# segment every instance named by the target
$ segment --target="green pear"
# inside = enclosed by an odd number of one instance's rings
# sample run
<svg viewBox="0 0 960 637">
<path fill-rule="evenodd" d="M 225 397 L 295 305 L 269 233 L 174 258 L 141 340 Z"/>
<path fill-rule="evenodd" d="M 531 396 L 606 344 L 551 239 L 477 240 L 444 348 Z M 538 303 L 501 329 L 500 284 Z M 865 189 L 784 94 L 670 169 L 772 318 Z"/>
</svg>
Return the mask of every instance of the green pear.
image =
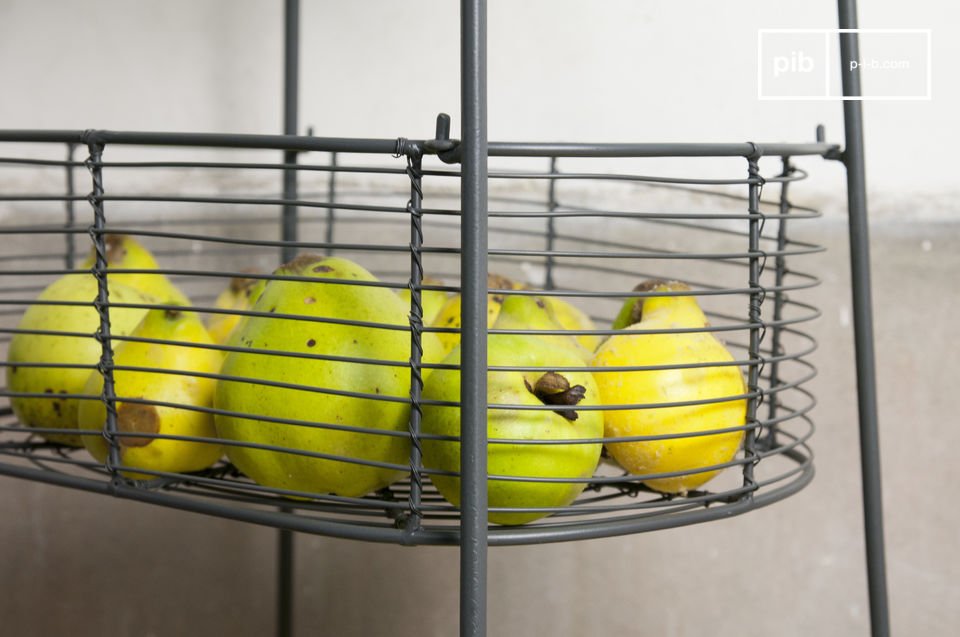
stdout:
<svg viewBox="0 0 960 637">
<path fill-rule="evenodd" d="M 215 407 L 238 415 L 216 414 L 216 432 L 225 440 L 281 447 L 291 451 L 256 449 L 248 446 L 226 445 L 227 455 L 238 468 L 259 484 L 279 488 L 356 497 L 386 486 L 405 476 L 411 444 L 408 435 L 389 435 L 408 431 L 410 376 L 408 365 L 394 366 L 382 362 L 408 363 L 411 350 L 410 331 L 335 322 L 346 321 L 406 326 L 408 309 L 395 293 L 383 287 L 337 283 L 332 280 L 376 282 L 376 278 L 361 266 L 343 258 L 303 255 L 275 271 L 279 275 L 309 277 L 311 281 L 269 281 L 254 305 L 254 311 L 333 320 L 324 322 L 263 316 L 250 316 L 232 335 L 230 345 L 250 349 L 227 354 L 221 373 L 239 378 L 219 381 L 215 397 Z M 423 362 L 439 361 L 441 346 L 433 334 L 422 334 Z M 259 353 L 260 349 L 321 356 L 373 359 L 369 362 L 286 357 Z M 306 421 L 304 425 L 275 423 L 260 417 Z M 338 456 L 344 460 L 305 456 L 295 451 Z M 365 428 L 370 432 L 333 429 L 323 425 Z M 387 463 L 398 467 L 359 464 L 350 460 Z M 263 383 L 286 383 L 300 387 L 283 387 Z"/>
<path fill-rule="evenodd" d="M 510 295 L 504 299 L 497 320 L 493 326 L 497 329 L 557 331 L 566 329 L 554 317 L 550 310 L 550 305 L 544 297 L 522 295 Z M 584 349 L 574 336 L 562 334 L 532 334 L 556 347 L 569 350 L 577 354 L 584 363 L 592 358 L 592 352 Z"/>
<path fill-rule="evenodd" d="M 101 357 L 102 347 L 94 336 L 100 325 L 100 315 L 92 304 L 98 293 L 97 280 L 89 273 L 66 274 L 48 286 L 38 297 L 37 301 L 55 301 L 75 303 L 79 305 L 31 305 L 23 315 L 17 329 L 25 332 L 13 335 L 8 351 L 7 386 L 11 392 L 45 394 L 51 397 L 13 397 L 10 402 L 19 421 L 30 427 L 76 429 L 78 409 L 82 400 L 70 396 L 82 394 L 86 380 Z M 131 333 L 146 313 L 146 309 L 112 307 L 109 311 L 112 336 L 123 336 Z M 132 288 L 112 281 L 108 278 L 110 303 L 147 304 L 157 302 Z M 83 445 L 77 434 L 43 434 L 48 441 L 79 447 Z M 49 367 L 32 367 L 28 364 L 54 365 Z M 52 332 L 48 334 L 34 334 L 29 331 Z"/>
<path fill-rule="evenodd" d="M 447 302 L 447 293 L 439 290 L 421 290 L 422 321 L 424 325 L 431 325 L 436 317 Z M 405 304 L 409 306 L 411 299 L 411 291 L 407 288 L 398 290 L 398 295 Z M 422 285 L 443 285 L 443 281 L 429 277 L 425 277 L 422 281 Z"/>
<path fill-rule="evenodd" d="M 221 444 L 166 438 L 156 436 L 216 437 L 212 414 L 208 412 L 140 402 L 125 402 L 127 398 L 209 409 L 212 405 L 216 379 L 194 374 L 217 374 L 224 359 L 219 351 L 190 345 L 210 345 L 214 342 L 196 315 L 189 311 L 156 309 L 148 312 L 131 336 L 139 338 L 175 342 L 183 344 L 124 341 L 116 348 L 114 358 L 116 369 L 113 374 L 116 397 L 118 442 L 120 463 L 132 469 L 165 472 L 184 472 L 201 470 L 214 464 L 222 455 Z M 78 425 L 80 430 L 103 429 L 106 418 L 105 405 L 99 401 L 85 401 L 79 406 Z M 98 461 L 105 462 L 109 451 L 107 441 L 99 431 L 96 435 L 82 435 L 83 444 Z M 95 371 L 87 380 L 83 392 L 97 395 L 103 390 L 103 376 Z M 156 475 L 129 470 L 122 474 L 135 479 L 151 479 Z M 153 368 L 177 373 L 131 370 L 123 367 Z"/>
<path fill-rule="evenodd" d="M 488 443 L 488 474 L 496 476 L 583 479 L 592 477 L 600 457 L 602 444 L 579 442 L 588 439 L 600 439 L 603 434 L 603 418 L 600 410 L 574 410 L 574 406 L 599 406 L 599 391 L 589 371 L 552 372 L 542 369 L 580 367 L 584 363 L 576 352 L 533 336 L 490 334 L 488 338 L 488 362 L 490 366 L 541 368 L 529 371 L 489 371 L 487 375 L 488 418 L 487 423 L 488 440 L 515 440 L 570 441 L 550 444 L 495 442 Z M 542 508 L 567 506 L 584 490 L 586 482 L 530 482 L 488 479 L 488 503 L 490 507 Z M 460 472 L 460 442 L 426 438 L 422 443 L 425 468 L 447 472 Z M 460 407 L 424 403 L 422 431 L 427 434 L 460 437 Z M 460 369 L 438 369 L 427 379 L 424 400 L 460 403 Z M 491 522 L 508 525 L 524 524 L 549 515 L 550 511 L 491 512 L 488 517 Z M 460 478 L 431 474 L 431 480 L 446 500 L 455 506 L 460 504 Z M 460 366 L 459 345 L 442 363 Z M 538 407 L 542 409 L 510 409 L 508 405 Z"/>
<path fill-rule="evenodd" d="M 130 235 L 104 235 L 108 271 L 114 269 L 158 270 L 159 266 L 151 252 Z M 190 300 L 162 273 L 113 273 L 109 274 L 108 280 L 136 289 L 145 294 L 158 299 L 170 299 L 173 304 L 187 306 L 191 305 Z M 95 248 L 91 248 L 87 258 L 81 265 L 80 269 L 88 270 L 94 267 L 96 256 Z"/>
</svg>

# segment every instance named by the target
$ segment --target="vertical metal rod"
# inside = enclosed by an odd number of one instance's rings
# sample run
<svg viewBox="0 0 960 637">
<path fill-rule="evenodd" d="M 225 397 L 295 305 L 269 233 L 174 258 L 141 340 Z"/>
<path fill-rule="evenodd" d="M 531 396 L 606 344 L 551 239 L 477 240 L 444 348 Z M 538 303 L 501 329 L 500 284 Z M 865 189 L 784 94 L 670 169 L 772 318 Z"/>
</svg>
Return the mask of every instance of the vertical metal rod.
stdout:
<svg viewBox="0 0 960 637">
<path fill-rule="evenodd" d="M 299 0 L 285 0 L 284 38 L 284 83 L 283 126 L 285 135 L 296 135 L 298 130 L 299 62 Z M 277 560 L 277 637 L 291 637 L 293 616 L 293 588 L 294 534 L 288 529 L 280 529 L 278 533 Z M 282 208 L 282 223 L 281 236 L 284 243 L 281 253 L 282 262 L 288 262 L 296 256 L 297 248 L 290 243 L 298 240 L 298 211 L 296 205 L 284 204 Z M 286 168 L 283 172 L 283 200 L 290 201 L 297 199 L 297 168 Z M 297 161 L 297 153 L 293 151 L 284 151 L 284 164 L 294 165 Z M 290 512 L 290 508 L 282 507 L 281 511 Z"/>
<path fill-rule="evenodd" d="M 886 637 L 890 632 L 886 580 L 878 419 L 870 273 L 869 234 L 867 212 L 862 109 L 859 100 L 844 100 L 845 144 L 843 159 L 847 172 L 848 215 L 858 398 L 860 445 L 866 555 L 872 634 L 876 637 Z M 840 41 L 842 87 L 845 96 L 861 96 L 859 69 L 850 69 L 844 60 L 860 60 L 857 33 L 841 33 Z M 840 29 L 857 29 L 856 0 L 838 0 L 838 16 Z"/>
<path fill-rule="evenodd" d="M 760 237 L 761 225 L 760 195 L 761 183 L 758 163 L 759 155 L 752 155 L 748 160 L 749 184 L 748 188 L 749 236 L 749 252 L 748 285 L 751 290 L 748 309 L 750 322 L 749 345 L 748 354 L 751 364 L 748 370 L 748 391 L 752 394 L 757 394 L 748 401 L 746 418 L 749 425 L 756 425 L 760 399 L 760 368 L 762 361 L 760 346 L 762 329 L 761 308 L 764 293 L 760 282 L 761 270 Z M 754 468 L 757 457 L 756 444 L 758 432 L 752 428 L 745 432 L 744 444 L 745 460 L 743 471 L 744 486 L 753 489 L 756 485 L 754 477 Z M 744 498 L 753 498 L 753 490 L 744 493 Z"/>
<path fill-rule="evenodd" d="M 486 633 L 487 519 L 487 341 L 487 300 L 488 242 L 486 21 L 487 9 L 485 0 L 461 0 L 461 111 L 462 115 L 461 242 L 462 325 L 461 344 L 461 532 L 460 563 L 460 637 L 483 637 Z"/>
<path fill-rule="evenodd" d="M 556 235 L 555 220 L 554 216 L 549 216 L 547 220 L 546 243 L 546 249 L 548 253 L 546 260 L 546 272 L 544 286 L 546 290 L 555 290 L 554 271 L 555 258 L 552 253 L 554 247 Z M 550 178 L 548 184 L 548 210 L 551 214 L 559 207 L 556 198 L 556 178 Z M 554 176 L 557 172 L 557 157 L 550 157 L 550 174 Z"/>
<path fill-rule="evenodd" d="M 282 529 L 278 532 L 277 573 L 277 637 L 290 637 L 292 633 L 293 582 L 293 562 L 294 540 L 292 530 Z M 282 511 L 289 512 L 290 508 L 281 508 Z"/>
<path fill-rule="evenodd" d="M 284 70 L 284 100 L 283 131 L 285 135 L 296 135 L 298 128 L 299 60 L 299 0 L 286 0 L 285 5 Z M 296 241 L 298 235 L 297 218 L 298 212 L 297 207 L 291 204 L 283 204 L 282 209 L 282 241 Z M 297 198 L 297 169 L 287 167 L 283 172 L 283 199 L 289 201 Z M 283 245 L 281 258 L 285 262 L 292 260 L 296 255 L 296 248 L 289 245 Z M 291 165 L 297 163 L 297 153 L 293 151 L 284 151 L 284 163 Z"/>
<path fill-rule="evenodd" d="M 68 230 L 65 236 L 65 269 L 73 269 L 75 266 L 76 257 L 75 236 L 71 231 L 75 224 L 75 203 L 72 198 L 75 193 L 74 173 L 72 164 L 74 160 L 75 144 L 71 143 L 67 145 L 67 160 L 69 164 L 66 168 L 66 189 L 68 198 L 65 203 L 65 211 L 66 215 L 65 226 Z"/>
<path fill-rule="evenodd" d="M 791 207 L 788 197 L 789 180 L 781 181 L 779 208 L 780 217 L 778 221 L 777 244 L 777 255 L 775 259 L 775 289 L 773 312 L 773 326 L 771 330 L 771 354 L 775 358 L 783 353 L 781 321 L 786 300 L 786 296 L 781 289 L 786 273 L 786 259 L 783 255 L 787 245 L 787 221 L 786 216 L 790 213 Z M 777 415 L 779 404 L 779 393 L 772 392 L 767 398 L 768 402 L 768 419 L 773 420 Z M 775 359 L 770 365 L 770 387 L 773 391 L 780 383 L 779 371 L 780 365 Z M 789 177 L 794 171 L 789 157 L 783 157 L 781 177 Z M 776 435 L 776 427 L 774 423 L 768 433 L 770 448 L 774 445 Z"/>
<path fill-rule="evenodd" d="M 338 153 L 332 152 L 330 156 L 330 165 L 332 169 L 329 175 L 328 186 L 328 203 L 333 204 L 336 200 L 336 182 L 338 159 Z M 332 207 L 327 209 L 326 222 L 327 220 L 325 240 L 328 245 L 324 253 L 328 256 L 333 256 L 333 246 L 335 223 L 335 211 Z"/>
<path fill-rule="evenodd" d="M 109 310 L 109 294 L 107 272 L 108 265 L 104 234 L 106 224 L 103 197 L 104 193 L 101 162 L 104 145 L 97 143 L 88 144 L 89 152 L 88 166 L 92 179 L 92 190 L 89 200 L 93 208 L 94 222 L 90 230 L 90 236 L 94 244 L 95 260 L 93 273 L 98 285 L 97 294 L 94 304 L 99 314 L 100 324 L 95 336 L 101 345 L 101 356 L 98 369 L 103 378 L 101 398 L 105 406 L 106 416 L 104 434 L 109 444 L 108 457 L 108 465 L 115 481 L 119 479 L 116 470 L 121 463 L 117 438 L 117 421 L 116 398 L 113 371 L 113 356 Z"/>
<path fill-rule="evenodd" d="M 421 402 L 423 383 L 421 368 L 423 350 L 421 340 L 423 328 L 423 311 L 420 288 L 423 277 L 422 250 L 423 241 L 422 220 L 422 157 L 419 151 L 408 156 L 407 172 L 411 182 L 411 196 L 408 206 L 411 224 L 410 258 L 411 262 L 409 285 L 410 293 L 410 307 L 409 320 L 411 329 L 410 385 L 411 410 L 409 424 L 411 439 L 410 465 L 411 475 L 410 493 L 408 499 L 408 517 L 405 523 L 404 530 L 407 539 L 412 543 L 413 535 L 419 529 L 422 515 L 420 508 L 422 489 L 422 452 L 420 437 L 422 413 Z"/>
</svg>

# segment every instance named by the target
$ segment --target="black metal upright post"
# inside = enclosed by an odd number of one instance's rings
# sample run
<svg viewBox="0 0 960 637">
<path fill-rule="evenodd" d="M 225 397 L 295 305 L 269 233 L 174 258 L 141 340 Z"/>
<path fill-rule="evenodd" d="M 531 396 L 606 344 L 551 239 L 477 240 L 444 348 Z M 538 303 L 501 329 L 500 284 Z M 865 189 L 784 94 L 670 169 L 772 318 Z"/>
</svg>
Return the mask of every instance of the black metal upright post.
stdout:
<svg viewBox="0 0 960 637">
<path fill-rule="evenodd" d="M 779 198 L 779 212 L 777 236 L 777 254 L 775 258 L 774 299 L 770 346 L 772 360 L 769 367 L 769 381 L 770 393 L 767 397 L 768 409 L 768 418 L 771 422 L 764 448 L 770 449 L 776 444 L 777 432 L 777 425 L 774 421 L 780 408 L 780 398 L 778 387 L 782 384 L 779 358 L 785 354 L 782 342 L 784 326 L 782 324 L 785 305 L 788 299 L 783 289 L 787 263 L 784 253 L 788 246 L 787 239 L 787 217 L 790 213 L 791 207 L 788 197 L 790 176 L 795 172 L 789 157 L 783 157 Z"/>
<path fill-rule="evenodd" d="M 333 256 L 333 245 L 336 215 L 335 210 L 332 205 L 336 201 L 336 192 L 337 194 L 336 182 L 338 158 L 338 153 L 334 152 L 330 154 L 330 164 L 331 170 L 329 174 L 328 185 L 328 201 L 331 205 L 331 207 L 327 209 L 326 221 L 327 221 L 325 236 L 325 241 L 327 245 L 324 253 L 328 256 Z"/>
<path fill-rule="evenodd" d="M 283 131 L 285 135 L 296 135 L 298 127 L 299 65 L 299 0 L 285 0 L 284 38 L 284 78 Z M 277 579 L 277 637 L 290 637 L 292 633 L 293 595 L 293 563 L 294 541 L 293 531 L 281 529 L 278 534 Z M 296 257 L 297 248 L 290 243 L 297 241 L 298 231 L 297 206 L 285 202 L 282 208 L 282 239 L 284 243 L 281 256 L 285 263 Z M 298 195 L 297 182 L 297 169 L 287 167 L 283 172 L 283 199 L 288 202 L 296 200 Z M 284 151 L 284 163 L 290 165 L 297 163 L 297 151 Z"/>
<path fill-rule="evenodd" d="M 72 143 L 67 145 L 66 190 L 67 197 L 65 203 L 65 227 L 67 230 L 65 234 L 65 269 L 72 269 L 75 267 L 76 255 L 75 236 L 72 231 L 75 224 L 75 203 L 73 197 L 75 193 L 74 172 L 74 168 L 73 164 L 76 145 Z"/>
<path fill-rule="evenodd" d="M 556 196 L 556 187 L 557 179 L 552 176 L 557 174 L 557 157 L 550 157 L 550 171 L 551 177 L 548 183 L 548 200 L 547 204 L 549 216 L 547 220 L 546 237 L 546 244 L 545 249 L 547 253 L 546 262 L 546 270 L 544 282 L 544 290 L 555 290 L 555 284 L 554 274 L 555 258 L 553 254 L 556 237 L 556 231 L 555 218 L 552 214 L 558 209 L 558 204 Z"/>
<path fill-rule="evenodd" d="M 299 63 L 299 0 L 285 0 L 284 41 L 284 88 L 283 111 L 283 131 L 285 135 L 296 135 L 298 127 Z M 297 207 L 286 202 L 282 207 L 282 239 L 286 242 L 297 240 Z M 288 202 L 297 199 L 297 169 L 287 167 L 283 172 L 283 199 Z M 282 249 L 282 258 L 285 263 L 296 256 L 296 247 L 285 244 Z M 297 163 L 297 151 L 288 150 L 284 152 L 283 162 L 288 165 Z"/>
<path fill-rule="evenodd" d="M 759 432 L 757 428 L 759 424 L 758 411 L 762 395 L 761 378 L 761 367 L 763 358 L 760 347 L 764 331 L 762 313 L 765 291 L 762 286 L 761 279 L 764 262 L 760 248 L 761 230 L 763 215 L 761 209 L 761 192 L 763 181 L 759 169 L 760 152 L 756 148 L 753 154 L 747 158 L 749 182 L 748 191 L 748 210 L 750 216 L 748 238 L 750 255 L 748 269 L 748 286 L 751 290 L 748 305 L 748 313 L 750 324 L 748 354 L 751 364 L 748 370 L 748 391 L 751 396 L 748 403 L 746 421 L 751 426 L 745 433 L 743 445 L 745 458 L 743 473 L 744 499 L 753 499 L 757 485 L 753 470 L 759 459 L 756 445 Z"/>
<path fill-rule="evenodd" d="M 411 182 L 411 196 L 406 208 L 410 216 L 411 233 L 410 242 L 410 275 L 408 286 L 410 292 L 409 321 L 411 330 L 410 367 L 410 388 L 411 410 L 408 424 L 411 440 L 409 462 L 411 474 L 407 516 L 403 523 L 406 538 L 412 543 L 413 537 L 420 528 L 422 518 L 421 503 L 423 488 L 421 425 L 423 412 L 421 403 L 424 380 L 421 366 L 423 353 L 422 339 L 423 329 L 423 309 L 420 287 L 423 281 L 423 263 L 422 258 L 423 238 L 422 217 L 423 213 L 422 156 L 419 151 L 408 154 L 407 173 Z"/>
<path fill-rule="evenodd" d="M 847 171 L 848 212 L 859 417 L 862 482 L 868 585 L 872 633 L 876 637 L 886 637 L 890 632 L 886 583 L 877 400 L 870 273 L 870 262 L 865 179 L 862 108 L 859 100 L 845 100 L 844 105 L 845 135 L 844 163 Z M 860 59 L 857 33 L 840 33 L 841 73 L 844 97 L 859 97 L 861 93 L 859 70 L 842 61 Z M 840 29 L 857 29 L 857 16 L 855 0 L 837 0 Z"/>
<path fill-rule="evenodd" d="M 462 324 L 461 345 L 461 513 L 460 580 L 460 637 L 483 637 L 486 633 L 487 516 L 487 380 L 486 376 L 487 360 L 487 173 L 486 0 L 461 0 L 461 112 L 462 116 L 461 247 Z"/>
<path fill-rule="evenodd" d="M 92 180 L 92 190 L 87 199 L 93 208 L 94 221 L 89 230 L 93 246 L 95 259 L 93 273 L 97 283 L 97 295 L 93 302 L 99 316 L 99 327 L 94 336 L 101 345 L 101 355 L 97 368 L 103 379 L 101 397 L 105 410 L 104 434 L 109 444 L 107 466 L 110 471 L 114 488 L 119 484 L 118 468 L 121 464 L 118 440 L 116 434 L 118 430 L 113 351 L 109 306 L 108 263 L 105 241 L 106 219 L 104 209 L 104 194 L 102 157 L 104 143 L 90 141 L 88 145 L 89 155 L 87 164 Z"/>
</svg>

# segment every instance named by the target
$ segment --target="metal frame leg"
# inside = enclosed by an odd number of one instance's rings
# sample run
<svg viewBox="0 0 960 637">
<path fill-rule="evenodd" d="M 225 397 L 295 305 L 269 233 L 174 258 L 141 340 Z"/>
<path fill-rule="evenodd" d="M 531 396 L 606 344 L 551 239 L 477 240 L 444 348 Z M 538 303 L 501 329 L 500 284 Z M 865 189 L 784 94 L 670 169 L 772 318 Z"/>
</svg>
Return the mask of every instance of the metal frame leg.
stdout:
<svg viewBox="0 0 960 637">
<path fill-rule="evenodd" d="M 285 135 L 296 135 L 298 126 L 299 62 L 299 0 L 285 0 L 284 36 L 284 109 L 283 127 Z M 293 599 L 293 568 L 294 534 L 290 529 L 279 529 L 277 540 L 277 597 L 276 620 L 278 637 L 290 637 L 292 633 Z M 291 204 L 284 204 L 282 210 L 282 239 L 287 242 L 296 241 L 298 236 L 298 208 Z M 296 168 L 288 168 L 283 170 L 283 200 L 288 201 L 296 200 L 298 193 Z M 284 263 L 296 257 L 296 248 L 286 243 L 282 249 L 281 257 Z M 297 151 L 284 151 L 284 164 L 295 164 L 297 160 Z M 286 507 L 282 511 L 289 512 Z"/>
<path fill-rule="evenodd" d="M 861 466 L 868 584 L 872 633 L 876 637 L 886 637 L 890 632 L 886 583 L 877 402 L 870 274 L 870 265 L 864 161 L 862 108 L 859 100 L 846 100 L 844 104 L 845 134 L 845 148 L 843 159 L 847 172 L 847 188 L 849 212 L 849 231 L 859 413 Z M 841 33 L 840 39 L 842 84 L 844 96 L 861 96 L 859 70 L 849 70 L 841 61 L 860 59 L 857 33 Z M 857 17 L 855 0 L 837 0 L 840 29 L 857 29 Z"/>
<path fill-rule="evenodd" d="M 461 92 L 462 116 L 461 247 L 462 324 L 461 347 L 461 524 L 460 569 L 460 636 L 465 637 L 481 637 L 486 634 L 487 512 L 487 424 L 486 420 L 487 388 L 486 309 L 487 297 L 487 151 L 486 56 L 486 0 L 461 0 Z"/>
<path fill-rule="evenodd" d="M 284 39 L 284 62 L 283 131 L 285 135 L 296 135 L 298 127 L 299 61 L 299 0 L 285 0 Z M 296 206 L 285 203 L 282 207 L 282 237 L 284 241 L 296 241 L 298 233 L 297 222 L 298 211 Z M 298 173 L 295 168 L 283 169 L 283 199 L 288 202 L 297 198 L 297 179 Z M 296 255 L 296 248 L 285 244 L 282 249 L 282 258 L 284 262 L 292 260 Z M 297 151 L 284 151 L 284 163 L 291 165 L 297 163 Z"/>
</svg>

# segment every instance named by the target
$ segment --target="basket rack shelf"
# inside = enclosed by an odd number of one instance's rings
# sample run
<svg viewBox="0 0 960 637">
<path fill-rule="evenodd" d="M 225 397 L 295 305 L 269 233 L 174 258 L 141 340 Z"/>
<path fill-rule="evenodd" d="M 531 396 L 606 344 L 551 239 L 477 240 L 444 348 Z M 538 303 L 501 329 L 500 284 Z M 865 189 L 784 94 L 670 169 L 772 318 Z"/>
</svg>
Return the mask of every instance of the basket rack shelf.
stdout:
<svg viewBox="0 0 960 637">
<path fill-rule="evenodd" d="M 414 440 L 407 479 L 360 498 L 263 487 L 245 477 L 230 463 L 187 474 L 155 472 L 145 478 L 127 479 L 115 452 L 105 464 L 38 435 L 63 431 L 23 427 L 11 407 L 0 406 L 0 474 L 278 528 L 278 635 L 292 635 L 294 531 L 385 543 L 458 545 L 461 557 L 461 636 L 476 637 L 486 634 L 486 555 L 488 546 L 584 540 L 681 526 L 734 516 L 788 498 L 813 480 L 813 455 L 809 444 L 815 398 L 803 385 L 817 372 L 806 356 L 817 348 L 815 338 L 803 330 L 820 310 L 801 299 L 818 280 L 797 266 L 823 249 L 793 237 L 790 230 L 820 215 L 793 203 L 789 189 L 807 174 L 793 164 L 794 157 L 819 157 L 846 167 L 869 595 L 873 635 L 888 635 L 861 104 L 846 98 L 843 107 L 846 127 L 843 146 L 826 142 L 823 130 L 809 143 L 620 143 L 620 144 L 499 143 L 488 141 L 486 124 L 486 4 L 482 0 L 461 0 L 462 87 L 459 139 L 450 138 L 450 117 L 441 114 L 433 138 L 347 139 L 298 135 L 299 0 L 286 1 L 284 135 L 0 129 L 0 145 L 66 150 L 66 159 L 0 156 L 0 165 L 66 172 L 66 190 L 55 194 L 2 194 L 0 200 L 27 205 L 63 202 L 68 223 L 31 222 L 0 227 L 1 234 L 44 243 L 47 253 L 17 272 L 29 285 L 9 285 L 21 254 L 12 254 L 0 265 L 0 313 L 14 318 L 50 278 L 73 272 L 89 246 L 98 256 L 91 271 L 98 278 L 103 357 L 98 368 L 107 379 L 114 373 L 111 346 L 131 338 L 110 335 L 110 309 L 132 306 L 108 300 L 103 257 L 107 235 L 127 233 L 152 240 L 159 259 L 183 259 L 186 266 L 162 272 L 191 287 L 199 313 L 219 311 L 212 306 L 213 291 L 232 277 L 241 276 L 240 258 L 290 262 L 299 252 L 362 255 L 382 282 L 378 286 L 410 292 L 410 431 L 398 434 Z M 602 314 L 638 294 L 626 286 L 648 267 L 693 282 L 694 294 L 709 308 L 707 329 L 723 339 L 744 371 L 748 419 L 737 457 L 717 467 L 726 470 L 716 485 L 676 496 L 660 494 L 604 459 L 597 474 L 580 480 L 586 489 L 573 505 L 555 508 L 553 515 L 529 526 L 491 526 L 488 522 L 488 293 L 547 294 L 606 307 Z M 419 441 L 431 439 L 422 430 L 422 337 L 445 331 L 423 323 L 423 294 L 429 289 L 461 294 L 460 507 L 446 503 L 427 478 Z M 236 173 L 282 177 L 282 194 L 278 198 L 225 181 L 219 192 L 169 195 L 167 191 L 145 193 L 126 174 L 182 171 L 184 193 L 191 193 L 194 175 L 218 179 Z M 856 6 L 853 0 L 838 0 L 841 56 L 857 60 Z M 487 282 L 487 273 L 501 269 L 536 280 L 531 290 L 499 289 Z M 202 213 L 154 224 L 150 205 L 196 205 Z M 685 157 L 693 171 L 710 161 L 710 170 L 685 175 L 656 174 L 656 159 Z M 844 96 L 861 95 L 858 70 L 843 69 Z M 656 228 L 663 244 L 637 245 L 636 227 Z M 184 148 L 215 153 L 213 160 L 169 160 Z M 653 201 L 641 211 L 608 203 L 632 198 Z M 106 210 L 129 204 L 144 209 L 133 215 L 114 215 Z M 583 220 L 600 221 L 606 234 L 589 234 Z M 617 331 L 605 324 L 587 334 L 604 339 Z M 92 190 L 88 195 L 75 176 L 87 170 Z M 296 275 L 252 275 L 267 280 L 297 280 Z M 459 284 L 436 283 L 424 279 L 424 271 Z M 665 204 L 673 196 L 686 202 L 676 210 Z M 4 328 L 4 344 L 19 330 Z M 238 346 L 210 346 L 227 354 Z M 282 163 L 261 157 L 282 153 Z M 310 425 L 278 418 L 276 424 Z M 62 250 L 48 247 L 62 236 Z"/>
</svg>

